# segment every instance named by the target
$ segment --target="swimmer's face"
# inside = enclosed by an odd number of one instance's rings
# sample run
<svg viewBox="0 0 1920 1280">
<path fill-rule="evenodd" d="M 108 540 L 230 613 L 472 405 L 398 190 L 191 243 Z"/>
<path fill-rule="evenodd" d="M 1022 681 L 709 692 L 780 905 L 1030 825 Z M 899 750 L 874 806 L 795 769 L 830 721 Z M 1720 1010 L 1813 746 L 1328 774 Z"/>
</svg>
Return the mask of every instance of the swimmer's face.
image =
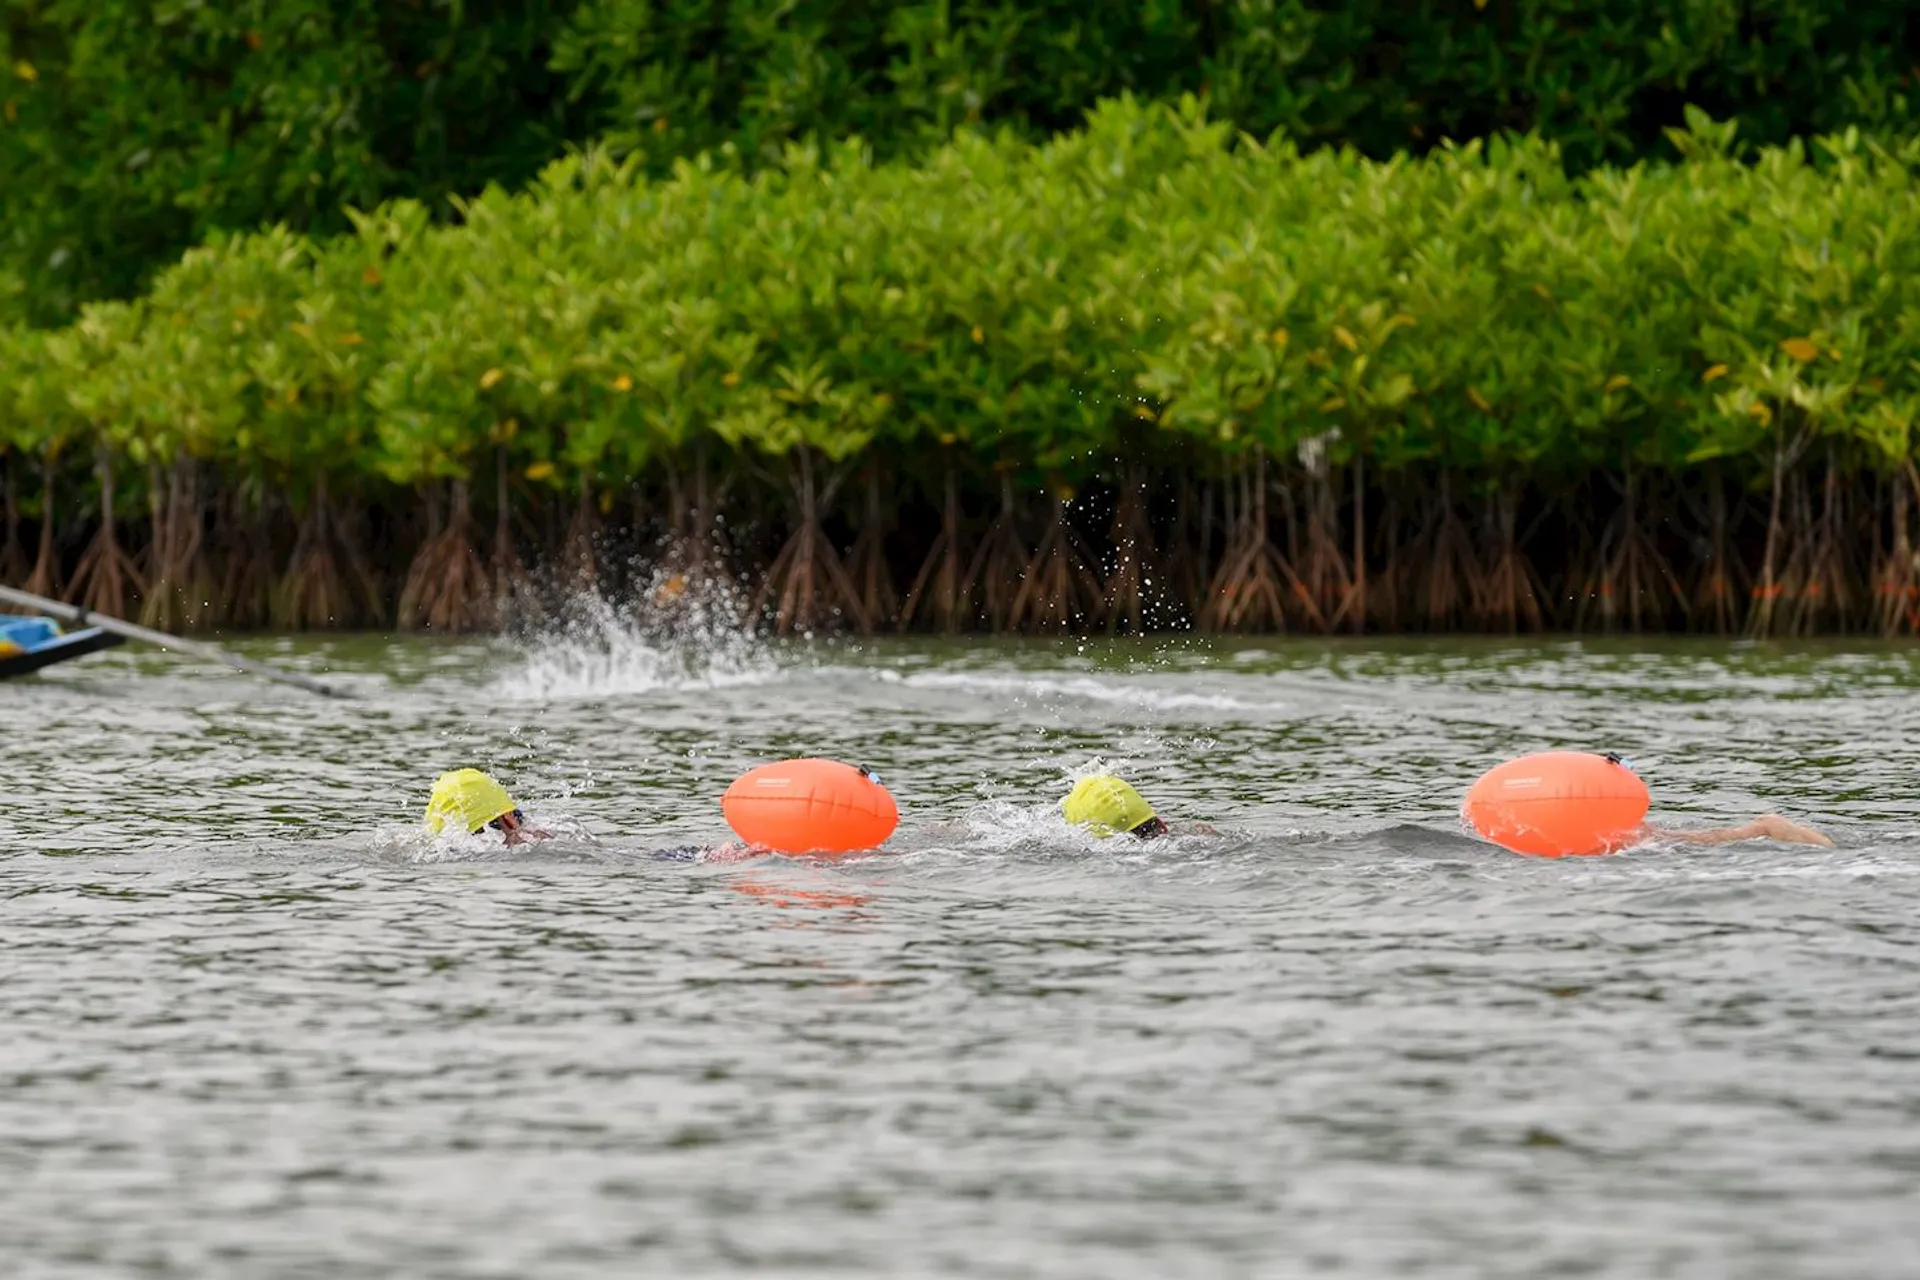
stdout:
<svg viewBox="0 0 1920 1280">
<path fill-rule="evenodd" d="M 1168 834 L 1167 824 L 1160 818 L 1156 816 L 1147 820 L 1132 828 L 1130 833 L 1141 839 L 1154 839 Z"/>
<path fill-rule="evenodd" d="M 526 837 L 522 832 L 525 822 L 523 812 L 516 808 L 487 823 L 489 827 L 504 833 L 506 844 L 510 846 L 524 842 Z"/>
</svg>

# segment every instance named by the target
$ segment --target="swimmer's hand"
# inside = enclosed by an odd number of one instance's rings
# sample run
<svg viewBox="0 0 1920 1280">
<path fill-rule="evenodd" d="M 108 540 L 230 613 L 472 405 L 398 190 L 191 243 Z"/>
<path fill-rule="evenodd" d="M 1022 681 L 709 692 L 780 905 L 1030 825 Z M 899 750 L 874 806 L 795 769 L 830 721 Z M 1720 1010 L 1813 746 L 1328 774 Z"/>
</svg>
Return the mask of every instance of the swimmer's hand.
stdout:
<svg viewBox="0 0 1920 1280">
<path fill-rule="evenodd" d="M 1184 822 L 1173 828 L 1173 835 L 1191 835 L 1214 836 L 1220 835 L 1219 830 L 1210 823 L 1196 821 L 1192 822 Z"/>
<path fill-rule="evenodd" d="M 504 842 L 508 847 L 540 840 L 553 839 L 553 833 L 544 829 L 535 829 L 520 827 L 506 833 Z"/>
</svg>

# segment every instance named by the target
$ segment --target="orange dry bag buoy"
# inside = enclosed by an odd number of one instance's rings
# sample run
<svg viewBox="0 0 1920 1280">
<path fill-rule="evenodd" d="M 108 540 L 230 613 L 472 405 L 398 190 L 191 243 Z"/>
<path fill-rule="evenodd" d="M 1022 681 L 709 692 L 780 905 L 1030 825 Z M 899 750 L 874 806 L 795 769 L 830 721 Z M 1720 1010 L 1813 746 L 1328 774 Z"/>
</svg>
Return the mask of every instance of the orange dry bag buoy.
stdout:
<svg viewBox="0 0 1920 1280">
<path fill-rule="evenodd" d="M 1632 842 L 1648 811 L 1651 799 L 1645 783 L 1616 757 L 1587 753 L 1558 751 L 1525 756 L 1500 765 L 1483 774 L 1467 791 L 1461 816 L 1484 838 L 1517 853 L 1550 857 L 1605 854 Z"/>
<path fill-rule="evenodd" d="M 728 824 L 741 839 L 782 853 L 840 853 L 874 849 L 887 839 L 899 823 L 895 800 L 868 771 L 827 759 L 804 758 L 760 766 L 738 777 L 725 792 L 720 802 Z"/>
</svg>

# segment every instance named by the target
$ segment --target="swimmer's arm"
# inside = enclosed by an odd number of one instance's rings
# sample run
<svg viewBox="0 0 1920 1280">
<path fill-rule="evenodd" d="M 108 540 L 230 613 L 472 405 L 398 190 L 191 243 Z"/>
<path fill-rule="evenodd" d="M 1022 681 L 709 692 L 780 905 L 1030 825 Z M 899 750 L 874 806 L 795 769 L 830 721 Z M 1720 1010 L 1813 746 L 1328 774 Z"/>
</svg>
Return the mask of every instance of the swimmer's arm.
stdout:
<svg viewBox="0 0 1920 1280">
<path fill-rule="evenodd" d="M 1181 823 L 1171 828 L 1174 835 L 1192 835 L 1217 836 L 1221 834 L 1219 830 L 1210 823 L 1195 821 Z"/>
<path fill-rule="evenodd" d="M 1819 831 L 1790 821 L 1779 815 L 1762 816 L 1740 826 L 1717 828 L 1688 832 L 1649 827 L 1649 832 L 1659 837 L 1684 843 L 1707 846 L 1717 846 L 1753 839 L 1768 839 L 1783 843 L 1811 845 L 1821 847 L 1833 847 L 1835 841 Z"/>
</svg>

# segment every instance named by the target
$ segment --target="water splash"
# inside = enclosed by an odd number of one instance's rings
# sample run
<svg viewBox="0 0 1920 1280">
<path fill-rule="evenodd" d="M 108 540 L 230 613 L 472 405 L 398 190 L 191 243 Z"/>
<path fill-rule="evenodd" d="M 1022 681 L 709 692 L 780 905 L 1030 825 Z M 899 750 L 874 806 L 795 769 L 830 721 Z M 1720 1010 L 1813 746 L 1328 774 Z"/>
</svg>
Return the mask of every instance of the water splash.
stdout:
<svg viewBox="0 0 1920 1280">
<path fill-rule="evenodd" d="M 617 602 L 593 593 L 571 598 L 552 620 L 522 639 L 523 652 L 516 664 L 495 677 L 486 693 L 506 702 L 545 702 L 638 694 L 661 690 L 715 688 L 764 683 L 781 674 L 772 648 L 743 617 L 747 614 L 736 588 L 719 578 L 695 582 L 664 570 L 656 572 L 632 600 Z"/>
</svg>

